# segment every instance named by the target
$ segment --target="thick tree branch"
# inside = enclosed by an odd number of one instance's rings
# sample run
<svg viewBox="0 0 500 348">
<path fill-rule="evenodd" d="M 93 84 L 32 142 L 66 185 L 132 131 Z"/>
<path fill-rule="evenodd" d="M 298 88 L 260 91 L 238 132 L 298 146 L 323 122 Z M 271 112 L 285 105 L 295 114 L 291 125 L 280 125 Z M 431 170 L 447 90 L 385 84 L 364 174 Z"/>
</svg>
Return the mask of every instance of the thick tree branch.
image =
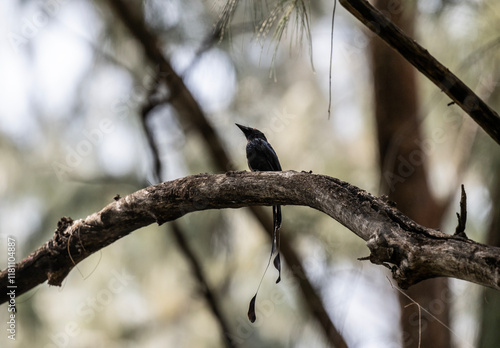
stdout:
<svg viewBox="0 0 500 348">
<path fill-rule="evenodd" d="M 348 228 L 365 241 L 371 252 L 370 258 L 371 262 L 384 265 L 390 269 L 399 286 L 406 288 L 425 279 L 442 276 L 458 278 L 500 290 L 500 248 L 488 246 L 420 226 L 383 200 L 345 182 L 326 176 L 289 171 L 285 172 L 231 172 L 224 174 L 200 174 L 179 179 L 146 188 L 119 199 L 84 219 L 74 221 L 68 218 L 61 219 L 53 238 L 18 264 L 16 268 L 17 296 L 47 280 L 50 285 L 59 285 L 75 265 L 90 255 L 137 229 L 155 222 L 159 224 L 176 219 L 190 212 L 212 209 L 233 208 L 258 205 L 303 205 L 322 211 Z M 5 289 L 7 285 L 7 270 L 0 272 L 0 287 Z M 5 292 L 0 295 L 0 304 L 8 300 Z"/>
<path fill-rule="evenodd" d="M 471 117 L 500 145 L 500 116 L 492 109 L 466 85 L 435 58 L 425 49 L 408 36 L 379 11 L 365 0 L 339 0 L 344 7 L 367 27 L 381 38 L 389 45 L 393 48 L 444 92 Z"/>
</svg>

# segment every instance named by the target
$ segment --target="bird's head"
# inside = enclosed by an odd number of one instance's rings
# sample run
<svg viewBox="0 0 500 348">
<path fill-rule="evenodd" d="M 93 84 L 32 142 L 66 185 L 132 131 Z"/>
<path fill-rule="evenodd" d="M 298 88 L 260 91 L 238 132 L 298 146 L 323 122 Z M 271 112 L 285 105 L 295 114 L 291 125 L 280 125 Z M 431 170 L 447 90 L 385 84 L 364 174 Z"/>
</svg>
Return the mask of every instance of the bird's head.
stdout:
<svg viewBox="0 0 500 348">
<path fill-rule="evenodd" d="M 264 134 L 260 131 L 254 128 L 244 126 L 236 123 L 236 124 L 242 131 L 245 135 L 247 139 L 247 140 L 258 139 L 262 139 L 266 141 L 268 141 L 267 140 Z"/>
</svg>

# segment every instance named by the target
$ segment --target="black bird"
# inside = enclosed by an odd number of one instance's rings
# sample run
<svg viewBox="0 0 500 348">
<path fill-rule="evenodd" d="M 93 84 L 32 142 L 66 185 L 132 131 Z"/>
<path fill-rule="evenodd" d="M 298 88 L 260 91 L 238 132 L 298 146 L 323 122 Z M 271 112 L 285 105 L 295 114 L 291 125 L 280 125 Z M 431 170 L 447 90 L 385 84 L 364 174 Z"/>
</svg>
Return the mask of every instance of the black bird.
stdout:
<svg viewBox="0 0 500 348">
<path fill-rule="evenodd" d="M 260 131 L 256 129 L 236 124 L 243 132 L 247 139 L 246 153 L 247 157 L 248 165 L 251 171 L 282 171 L 282 169 L 276 153 L 272 147 L 268 142 L 264 134 Z M 281 213 L 281 206 L 273 206 L 274 233 L 281 227 L 282 218 Z M 273 246 L 272 253 L 276 251 L 277 244 L 276 235 L 273 235 Z"/>
<path fill-rule="evenodd" d="M 268 142 L 264 134 L 260 131 L 256 129 L 236 124 L 242 131 L 244 133 L 247 140 L 246 151 L 248 165 L 251 171 L 281 171 L 282 169 L 276 153 L 272 147 Z M 272 245 L 271 255 L 269 261 L 270 261 L 274 253 L 277 252 L 276 256 L 273 262 L 275 268 L 279 271 L 279 275 L 276 284 L 281 280 L 280 243 L 279 230 L 281 226 L 282 219 L 281 212 L 281 206 L 278 205 L 273 207 L 273 222 Z M 253 323 L 255 320 L 255 312 L 254 307 L 257 294 L 256 294 L 250 303 L 249 318 Z"/>
</svg>

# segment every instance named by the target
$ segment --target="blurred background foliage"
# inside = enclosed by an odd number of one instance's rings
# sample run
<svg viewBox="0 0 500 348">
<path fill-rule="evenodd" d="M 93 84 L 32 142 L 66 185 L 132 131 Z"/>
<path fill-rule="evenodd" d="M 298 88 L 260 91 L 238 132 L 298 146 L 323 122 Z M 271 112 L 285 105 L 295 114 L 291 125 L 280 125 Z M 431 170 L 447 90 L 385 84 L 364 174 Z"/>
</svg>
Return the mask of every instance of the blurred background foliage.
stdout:
<svg viewBox="0 0 500 348">
<path fill-rule="evenodd" d="M 152 153 L 145 136 L 141 112 L 156 81 L 157 66 L 152 65 L 108 1 L 72 0 L 26 0 L 0 3 L 0 77 L 0 193 L 0 248 L 6 250 L 6 236 L 15 236 L 19 261 L 51 237 L 60 217 L 84 218 L 111 202 L 117 193 L 123 196 L 155 182 Z M 226 1 L 136 0 L 127 2 L 155 36 L 177 74 L 181 76 L 226 147 L 235 168 L 246 170 L 245 139 L 234 123 L 248 124 L 263 131 L 277 152 L 284 170 L 305 170 L 337 177 L 377 195 L 382 194 L 373 114 L 374 102 L 369 52 L 370 33 L 338 5 L 335 19 L 331 116 L 327 115 L 328 103 L 332 1 L 296 1 L 242 1 L 218 39 L 210 36 L 228 5 Z M 167 225 L 143 228 L 88 258 L 72 271 L 60 289 L 43 285 L 18 298 L 18 332 L 15 346 L 66 347 L 217 347 L 223 344 L 221 333 L 186 260 Z M 236 347 L 330 346 L 313 317 L 305 309 L 293 275 L 284 268 L 284 280 L 276 286 L 274 270 L 267 273 L 258 299 L 267 305 L 254 325 L 247 322 L 246 311 L 267 261 L 270 241 L 247 209 L 192 213 L 177 221 L 198 258 L 230 327 Z M 312 282 L 322 295 L 327 311 L 350 347 L 401 347 L 398 294 L 382 268 L 356 259 L 369 253 L 362 240 L 326 216 L 305 207 L 283 207 L 284 224 L 291 232 L 283 236 L 295 247 Z M 441 228 L 448 232 L 454 231 L 460 183 L 464 183 L 469 197 L 468 236 L 475 240 L 499 244 L 498 221 L 500 151 L 497 145 L 454 105 L 460 126 L 450 129 L 448 98 L 422 76 L 418 75 L 419 112 L 425 137 L 430 142 L 428 179 L 435 196 L 455 196 Z M 415 11 L 415 39 L 462 79 L 495 109 L 500 111 L 500 3 L 492 0 L 457 1 L 443 0 L 414 0 L 403 4 Z M 174 108 L 167 103 L 153 110 L 146 123 L 154 138 L 163 167 L 161 181 L 203 172 L 219 172 L 207 152 L 207 145 L 191 125 L 181 122 Z M 488 319 L 481 309 L 500 301 L 478 286 L 451 279 L 449 296 L 451 341 L 453 347 L 495 347 L 495 337 L 488 341 L 485 326 L 499 326 L 498 312 Z M 280 36 L 280 21 L 265 25 L 288 10 L 292 9 L 288 24 Z M 445 134 L 438 142 L 431 138 L 435 129 Z M 5 269 L 6 258 L 1 257 L 0 266 Z M 2 305 L 2 319 L 8 313 Z"/>
</svg>

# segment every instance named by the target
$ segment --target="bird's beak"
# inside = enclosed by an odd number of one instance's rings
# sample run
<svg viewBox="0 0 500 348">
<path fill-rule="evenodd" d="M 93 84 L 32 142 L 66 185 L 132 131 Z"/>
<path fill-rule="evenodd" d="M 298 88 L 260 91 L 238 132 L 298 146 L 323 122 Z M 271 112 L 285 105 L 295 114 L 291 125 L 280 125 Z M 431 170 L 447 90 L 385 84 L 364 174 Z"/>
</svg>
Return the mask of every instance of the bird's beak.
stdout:
<svg viewBox="0 0 500 348">
<path fill-rule="evenodd" d="M 251 133 L 252 129 L 253 128 L 248 127 L 235 123 L 235 125 L 239 127 L 242 132 L 244 133 L 247 138 L 249 137 L 247 136 Z"/>
</svg>

